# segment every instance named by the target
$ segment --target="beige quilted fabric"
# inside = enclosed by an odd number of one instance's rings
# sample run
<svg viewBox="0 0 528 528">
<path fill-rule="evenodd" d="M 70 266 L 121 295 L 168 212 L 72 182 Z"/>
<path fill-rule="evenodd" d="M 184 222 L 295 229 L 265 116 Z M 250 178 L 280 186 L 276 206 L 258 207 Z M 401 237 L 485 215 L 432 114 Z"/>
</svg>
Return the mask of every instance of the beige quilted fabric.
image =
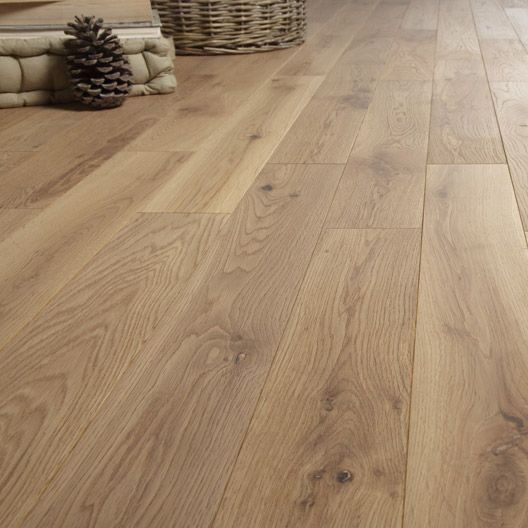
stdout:
<svg viewBox="0 0 528 528">
<path fill-rule="evenodd" d="M 55 38 L 0 39 L 0 108 L 70 102 L 72 98 L 64 56 L 66 52 L 63 43 L 67 37 L 53 37 Z M 130 95 L 144 95 L 168 93 L 175 91 L 176 83 L 173 68 L 173 49 L 169 40 L 164 38 L 147 39 L 122 39 L 123 48 L 130 62 L 133 73 L 133 85 Z"/>
</svg>

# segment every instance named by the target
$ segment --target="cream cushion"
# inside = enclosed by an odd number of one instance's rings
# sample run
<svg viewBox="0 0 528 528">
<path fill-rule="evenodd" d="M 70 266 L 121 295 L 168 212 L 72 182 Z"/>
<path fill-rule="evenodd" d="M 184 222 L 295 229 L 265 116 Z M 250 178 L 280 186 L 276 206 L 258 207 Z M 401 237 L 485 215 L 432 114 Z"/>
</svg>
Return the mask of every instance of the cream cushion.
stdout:
<svg viewBox="0 0 528 528">
<path fill-rule="evenodd" d="M 69 37 L 51 37 L 53 38 L 0 39 L 0 108 L 69 102 L 73 100 L 64 57 L 66 53 L 63 42 Z M 176 81 L 173 69 L 173 53 L 170 40 L 163 38 L 136 38 L 121 40 L 125 52 L 130 62 L 133 74 L 133 84 L 130 95 L 147 95 L 173 92 L 176 86 Z"/>
</svg>

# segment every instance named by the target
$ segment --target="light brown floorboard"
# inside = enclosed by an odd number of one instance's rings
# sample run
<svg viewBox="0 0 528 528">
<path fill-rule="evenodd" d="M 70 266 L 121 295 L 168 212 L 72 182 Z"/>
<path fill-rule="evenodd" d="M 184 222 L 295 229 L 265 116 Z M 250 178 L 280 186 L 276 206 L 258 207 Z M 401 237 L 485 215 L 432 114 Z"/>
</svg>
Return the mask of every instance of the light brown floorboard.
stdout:
<svg viewBox="0 0 528 528">
<path fill-rule="evenodd" d="M 137 153 L 123 153 L 114 158 L 52 205 L 45 209 L 0 243 L 0 282 L 2 294 L 0 305 L 0 345 L 5 344 L 33 318 L 49 301 L 123 226 L 127 224 L 147 197 L 164 182 L 185 158 L 184 154 Z"/>
<path fill-rule="evenodd" d="M 44 493 L 35 509 L 24 522 L 25 528 L 36 526 L 89 526 L 93 525 L 163 527 L 208 526 L 212 521 L 251 418 L 317 240 L 342 168 L 338 166 L 270 165 L 262 174 L 229 221 L 227 235 L 200 286 L 165 315 L 154 338 L 144 349 L 142 362 L 136 362 L 121 380 L 104 407 L 74 450 L 72 457 Z"/>
<path fill-rule="evenodd" d="M 214 528 L 230 528 L 234 526 L 313 527 L 400 527 L 403 507 L 406 454 L 419 258 L 420 230 L 327 230 L 317 248 L 237 463 L 215 522 Z"/>
<path fill-rule="evenodd" d="M 7 426 L 2 432 L 0 442 L 6 451 L 1 463 L 2 483 L 0 495 L 0 525 L 9 526 L 19 524 L 38 500 L 40 494 L 63 462 L 119 379 L 134 360 L 141 358 L 143 344 L 152 334 L 163 314 L 178 298 L 178 290 L 184 286 L 216 240 L 225 217 L 221 215 L 189 215 L 158 214 L 139 216 L 127 226 L 52 300 L 41 314 L 30 323 L 23 333 L 0 352 L 1 371 L 0 386 L 1 415 Z"/>
<path fill-rule="evenodd" d="M 528 490 L 526 485 L 528 438 L 526 434 L 528 361 L 526 350 L 528 338 L 528 253 L 507 166 L 435 166 L 428 170 L 416 345 L 411 410 L 410 445 L 404 527 L 453 528 L 522 527 L 528 518 Z"/>
<path fill-rule="evenodd" d="M 421 223 L 431 96 L 431 83 L 426 81 L 380 81 L 348 162 L 327 220 L 327 227 L 353 228 L 420 227 Z"/>
</svg>

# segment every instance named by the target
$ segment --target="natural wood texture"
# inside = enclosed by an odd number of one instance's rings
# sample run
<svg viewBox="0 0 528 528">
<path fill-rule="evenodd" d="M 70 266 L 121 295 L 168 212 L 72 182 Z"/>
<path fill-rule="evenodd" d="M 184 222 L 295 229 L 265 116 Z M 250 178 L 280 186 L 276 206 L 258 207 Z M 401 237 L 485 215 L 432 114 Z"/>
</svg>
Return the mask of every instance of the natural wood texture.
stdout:
<svg viewBox="0 0 528 528">
<path fill-rule="evenodd" d="M 214 524 L 215 528 L 230 528 L 234 526 L 313 527 L 329 526 L 400 527 L 402 515 L 413 346 L 417 288 L 420 230 L 327 230 L 317 249 L 247 436 Z M 358 405 L 359 401 L 369 401 L 368 405 Z"/>
<path fill-rule="evenodd" d="M 353 17 L 345 5 L 334 15 L 314 37 L 304 44 L 298 53 L 291 58 L 279 72 L 279 75 L 287 76 L 292 75 L 324 75 L 331 69 L 347 46 L 366 20 L 371 21 L 372 17 L 369 16 L 376 2 L 364 4 L 357 4 L 354 8 Z"/>
<path fill-rule="evenodd" d="M 411 30 L 436 30 L 438 22 L 438 8 L 439 0 L 411 0 L 402 23 L 402 29 Z"/>
<path fill-rule="evenodd" d="M 436 42 L 436 32 L 430 31 L 407 30 L 401 32 L 395 37 L 392 49 L 382 77 L 385 80 L 433 80 L 433 75 L 434 58 Z"/>
<path fill-rule="evenodd" d="M 2 292 L 2 299 L 0 303 L 0 345 L 4 344 L 43 308 L 49 298 L 80 270 L 83 265 L 124 225 L 128 222 L 149 194 L 162 184 L 182 161 L 183 154 L 154 153 L 130 154 L 126 153 L 117 156 L 65 195 L 60 202 L 51 205 L 0 244 L 0 281 Z"/>
<path fill-rule="evenodd" d="M 79 111 L 75 106 L 0 110 L 0 528 L 304 528 L 522 528 L 528 521 L 527 404 L 527 246 L 517 210 L 528 230 L 528 61 L 528 0 L 308 0 L 307 42 L 302 46 L 253 56 L 176 57 L 177 91 L 161 97 L 129 98 L 122 107 L 102 112 Z M 415 366 L 412 359 L 416 316 L 420 325 Z"/>
<path fill-rule="evenodd" d="M 0 5 L 0 25 L 24 25 L 63 24 L 73 19 L 74 16 L 83 12 L 87 14 L 96 14 L 102 17 L 108 22 L 138 22 L 143 21 L 148 22 L 152 20 L 150 0 L 114 0 L 110 2 L 103 0 L 72 0 L 50 1 L 44 0 L 39 2 L 35 1 L 31 3 L 27 0 L 21 6 L 19 1 L 12 1 Z"/>
<path fill-rule="evenodd" d="M 519 40 L 503 39 L 485 39 L 480 42 L 483 57 L 486 68 L 489 81 L 528 81 L 528 54 L 526 50 Z"/>
<path fill-rule="evenodd" d="M 438 81 L 434 84 L 428 161 L 432 164 L 440 164 L 461 163 L 465 164 L 480 163 L 504 163 L 505 159 L 498 127 L 495 116 L 488 86 L 481 81 L 469 78 L 446 81 Z"/>
<path fill-rule="evenodd" d="M 506 14 L 498 2 L 498 0 L 471 0 L 473 9 L 475 24 L 479 38 L 498 39 L 515 39 L 517 36 Z"/>
<path fill-rule="evenodd" d="M 278 146 L 270 161 L 277 163 L 346 163 L 355 139 L 373 95 L 377 80 L 381 72 L 381 66 L 375 64 L 369 65 L 355 64 L 356 54 L 352 52 L 345 52 Z"/>
<path fill-rule="evenodd" d="M 436 53 L 435 80 L 454 80 L 470 78 L 480 83 L 485 82 L 485 72 L 483 67 L 477 35 L 475 29 L 473 17 L 469 0 L 440 0 L 439 9 L 438 29 Z"/>
<path fill-rule="evenodd" d="M 225 218 L 221 215 L 141 215 L 118 234 L 115 240 L 104 248 L 76 278 L 67 285 L 41 315 L 34 320 L 24 333 L 1 352 L 0 397 L 3 418 L 10 423 L 1 436 L 8 455 L 2 459 L 1 470 L 3 476 L 0 497 L 0 525 L 5 526 L 21 522 L 59 466 L 66 458 L 120 377 L 141 352 L 143 343 L 150 337 L 163 314 L 178 298 L 178 291 L 188 280 L 214 241 Z"/>
<path fill-rule="evenodd" d="M 503 166 L 447 167 L 431 167 L 428 175 L 411 414 L 410 445 L 404 527 L 457 528 L 522 527 L 528 518 L 527 459 L 528 440 L 526 425 L 528 414 L 526 344 L 528 340 L 528 253 L 507 168 Z"/>
<path fill-rule="evenodd" d="M 38 214 L 39 210 L 23 209 L 0 209 L 0 242 L 9 236 L 12 232 L 21 227 Z"/>
<path fill-rule="evenodd" d="M 528 138 L 525 131 L 528 124 L 528 83 L 492 83 L 491 85 L 505 149 L 507 154 L 509 168 L 519 206 L 520 212 L 524 227 L 528 227 Z"/>
<path fill-rule="evenodd" d="M 78 116 L 76 112 L 48 107 L 37 108 L 31 115 L 26 111 L 25 118 L 21 119 L 16 123 L 4 129 L 0 129 L 0 151 L 32 151 L 37 150 L 48 143 L 50 138 L 57 130 L 66 131 L 73 127 L 78 121 Z"/>
<path fill-rule="evenodd" d="M 466 163 L 504 163 L 505 160 L 498 128 L 494 113 L 473 19 L 473 14 L 468 0 L 443 0 L 440 4 L 436 62 L 428 161 L 433 164 Z"/>
<path fill-rule="evenodd" d="M 528 3 L 520 8 L 515 7 L 506 9 L 507 15 L 514 27 L 519 37 L 525 46 L 528 44 Z"/>
<path fill-rule="evenodd" d="M 355 228 L 376 227 L 421 227 L 423 193 L 431 97 L 431 83 L 424 81 L 380 81 L 344 173 L 327 221 L 329 227 L 351 227 Z"/>
<path fill-rule="evenodd" d="M 245 105 L 235 115 L 226 128 L 222 128 L 209 142 L 206 148 L 192 156 L 175 178 L 169 180 L 163 192 L 157 194 L 143 210 L 150 212 L 162 211 L 191 212 L 231 213 L 254 180 L 270 156 L 274 149 L 311 97 L 321 82 L 321 77 L 279 77 L 271 80 Z"/>
<path fill-rule="evenodd" d="M 201 286 L 192 291 L 192 302 L 184 297 L 164 318 L 155 339 L 143 350 L 143 361 L 132 366 L 109 397 L 103 410 L 74 449 L 71 461 L 46 490 L 33 511 L 24 522 L 25 527 L 49 525 L 104 526 L 208 526 L 212 520 L 264 383 L 321 228 L 341 171 L 339 166 L 294 166 L 270 165 L 262 174 L 229 221 L 229 230 Z M 303 229 L 291 230 L 290 225 L 301 225 Z M 134 496 L 133 502 L 120 499 Z"/>
</svg>

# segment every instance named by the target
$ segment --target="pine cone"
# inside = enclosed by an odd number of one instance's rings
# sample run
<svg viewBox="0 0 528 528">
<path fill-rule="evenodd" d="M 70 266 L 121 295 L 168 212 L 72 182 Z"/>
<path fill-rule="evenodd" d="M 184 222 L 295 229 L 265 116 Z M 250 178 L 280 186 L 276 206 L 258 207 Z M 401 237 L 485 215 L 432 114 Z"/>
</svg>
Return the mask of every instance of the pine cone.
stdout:
<svg viewBox="0 0 528 528">
<path fill-rule="evenodd" d="M 132 75 L 128 61 L 124 54 L 117 36 L 113 34 L 111 29 L 103 28 L 103 20 L 99 18 L 82 16 L 75 18 L 75 22 L 67 24 L 70 29 L 64 30 L 66 34 L 75 38 L 66 40 L 65 45 L 68 51 L 67 62 L 73 88 L 74 97 L 82 103 L 98 109 L 120 106 L 129 92 Z"/>
</svg>

